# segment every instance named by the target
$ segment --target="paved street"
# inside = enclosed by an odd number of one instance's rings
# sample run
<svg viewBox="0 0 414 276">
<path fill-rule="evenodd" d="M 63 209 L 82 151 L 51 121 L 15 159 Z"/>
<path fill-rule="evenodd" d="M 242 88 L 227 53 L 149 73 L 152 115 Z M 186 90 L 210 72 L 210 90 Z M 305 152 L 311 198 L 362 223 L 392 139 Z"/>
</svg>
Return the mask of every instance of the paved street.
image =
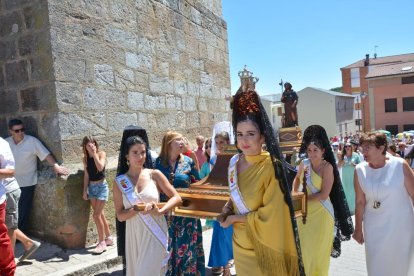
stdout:
<svg viewBox="0 0 414 276">
<path fill-rule="evenodd" d="M 30 260 L 24 262 L 17 267 L 16 276 L 57 275 L 93 275 L 106 276 L 104 275 L 118 276 L 122 276 L 122 266 L 118 264 L 119 262 L 116 258 L 116 246 L 109 247 L 109 250 L 101 255 L 97 256 L 90 253 L 90 249 L 72 250 L 64 250 L 52 244 L 43 243 L 39 249 Z M 342 242 L 342 255 L 336 259 L 331 257 L 331 262 L 329 276 L 367 276 L 365 262 L 364 246 L 358 245 L 354 240 Z M 212 228 L 203 232 L 203 238 L 207 265 L 210 251 L 212 232 Z M 17 247 L 17 256 L 22 255 L 22 248 L 20 243 Z M 231 269 L 232 275 L 236 275 L 235 267 Z M 210 269 L 207 269 L 207 276 L 212 275 Z"/>
</svg>

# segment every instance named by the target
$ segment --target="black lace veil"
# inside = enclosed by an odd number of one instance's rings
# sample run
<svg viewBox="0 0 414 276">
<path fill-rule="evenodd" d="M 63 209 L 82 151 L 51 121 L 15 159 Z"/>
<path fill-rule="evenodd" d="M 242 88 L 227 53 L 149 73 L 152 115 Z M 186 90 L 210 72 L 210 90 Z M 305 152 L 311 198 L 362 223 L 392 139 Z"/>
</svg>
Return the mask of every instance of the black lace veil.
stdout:
<svg viewBox="0 0 414 276">
<path fill-rule="evenodd" d="M 123 132 L 119 154 L 117 170 L 117 175 L 125 174 L 128 170 L 127 159 L 126 161 L 127 147 L 126 140 L 132 136 L 139 136 L 145 142 L 146 146 L 146 160 L 144 164 L 144 168 L 153 168 L 153 163 L 151 158 L 149 142 L 146 130 L 144 128 L 137 126 L 126 126 Z M 125 250 L 125 232 L 126 222 L 121 222 L 116 218 L 117 243 L 118 256 L 122 256 L 124 274 L 125 272 L 126 265 Z"/>
<path fill-rule="evenodd" d="M 329 139 L 325 130 L 322 126 L 316 125 L 312 125 L 305 129 L 300 150 L 300 153 L 306 153 L 306 147 L 313 141 L 325 148 L 324 159 L 332 165 L 334 174 L 334 182 L 329 197 L 332 203 L 334 209 L 335 223 L 335 236 L 331 253 L 331 257 L 339 257 L 341 253 L 341 241 L 345 241 L 350 239 L 354 231 L 354 227 L 344 191 L 342 185 L 339 173 L 331 146 L 330 147 Z"/>
<path fill-rule="evenodd" d="M 299 275 L 305 275 L 302 258 L 297 224 L 295 219 L 293 205 L 290 191 L 291 189 L 287 179 L 287 169 L 277 141 L 275 132 L 257 93 L 253 89 L 244 87 L 243 84 L 234 96 L 231 106 L 233 110 L 232 116 L 233 130 L 236 131 L 238 122 L 245 120 L 247 118 L 257 123 L 261 131 L 265 137 L 266 150 L 269 152 L 273 165 L 276 179 L 278 180 L 281 190 L 284 196 L 284 199 L 289 208 L 294 237 L 298 255 Z M 247 113 L 242 115 L 239 111 L 246 108 L 244 107 L 248 105 L 248 109 L 241 113 Z M 246 97 L 245 93 L 249 93 L 250 95 Z M 235 132 L 236 144 L 237 142 L 237 136 Z"/>
</svg>

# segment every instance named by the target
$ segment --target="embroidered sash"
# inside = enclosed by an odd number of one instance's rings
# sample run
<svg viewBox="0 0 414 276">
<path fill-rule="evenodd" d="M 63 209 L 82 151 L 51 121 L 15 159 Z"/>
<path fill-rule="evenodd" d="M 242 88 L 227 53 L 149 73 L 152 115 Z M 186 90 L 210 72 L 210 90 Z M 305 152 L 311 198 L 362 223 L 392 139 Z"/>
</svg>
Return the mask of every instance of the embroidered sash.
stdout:
<svg viewBox="0 0 414 276">
<path fill-rule="evenodd" d="M 228 177 L 230 193 L 230 196 L 232 200 L 240 214 L 244 215 L 250 212 L 251 212 L 244 200 L 240 191 L 239 187 L 237 183 L 237 163 L 239 159 L 239 155 L 237 154 L 231 158 L 228 171 Z"/>
<path fill-rule="evenodd" d="M 146 227 L 154 236 L 164 248 L 166 253 L 164 258 L 162 262 L 162 266 L 166 266 L 170 257 L 170 252 L 168 252 L 168 233 L 165 233 L 161 227 L 151 215 L 147 214 L 143 214 L 139 211 L 138 216 L 144 223 Z M 130 204 L 133 205 L 139 203 L 145 203 L 139 195 L 139 194 L 135 192 L 135 188 L 129 178 L 125 175 L 119 175 L 115 180 L 119 188 L 125 196 Z"/>
<path fill-rule="evenodd" d="M 304 164 L 305 173 L 307 170 L 306 177 L 306 183 L 313 195 L 314 194 L 320 192 L 320 190 L 313 185 L 311 177 L 311 169 L 312 171 L 310 160 L 308 159 L 304 159 L 304 161 L 303 159 Z M 333 206 L 330 200 L 328 199 L 324 200 L 320 200 L 320 203 L 325 207 L 332 217 L 333 219 L 334 217 L 334 211 Z"/>
</svg>

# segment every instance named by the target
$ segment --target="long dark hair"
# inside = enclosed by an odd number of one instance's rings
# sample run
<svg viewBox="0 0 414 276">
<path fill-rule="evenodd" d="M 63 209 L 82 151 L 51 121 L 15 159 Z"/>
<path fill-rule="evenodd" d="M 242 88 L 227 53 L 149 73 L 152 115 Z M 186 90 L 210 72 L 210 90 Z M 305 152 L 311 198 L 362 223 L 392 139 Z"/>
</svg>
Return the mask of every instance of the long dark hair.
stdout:
<svg viewBox="0 0 414 276">
<path fill-rule="evenodd" d="M 137 126 L 128 126 L 124 129 L 121 142 L 119 154 L 117 172 L 117 176 L 127 173 L 129 167 L 127 163 L 126 156 L 132 146 L 136 144 L 142 144 L 142 143 L 146 145 L 146 160 L 144 164 L 144 168 L 153 168 L 153 163 L 151 158 L 150 149 L 147 133 L 145 129 L 141 127 Z M 125 232 L 126 222 L 121 222 L 116 218 L 117 244 L 118 256 L 122 256 L 123 262 L 123 266 L 124 274 L 126 269 L 125 246 Z"/>
<path fill-rule="evenodd" d="M 334 208 L 335 224 L 337 233 L 335 237 L 331 254 L 332 257 L 339 257 L 341 253 L 341 241 L 349 240 L 354 230 L 350 212 L 342 186 L 341 180 L 332 148 L 330 145 L 329 139 L 325 130 L 321 125 L 311 125 L 305 130 L 302 141 L 300 152 L 306 154 L 306 150 L 310 143 L 315 143 L 319 148 L 324 149 L 323 158 L 333 166 L 334 182 L 329 197 Z"/>
<path fill-rule="evenodd" d="M 275 174 L 275 178 L 278 180 L 280 188 L 284 196 L 284 199 L 289 209 L 292 227 L 295 240 L 296 249 L 298 254 L 298 262 L 300 275 L 305 275 L 303 264 L 298 231 L 293 206 L 290 190 L 291 190 L 290 186 L 287 180 L 287 171 L 286 162 L 281 154 L 275 132 L 264 108 L 256 91 L 247 89 L 247 91 L 242 90 L 245 88 L 240 87 L 233 99 L 231 107 L 233 108 L 232 119 L 233 129 L 236 134 L 238 123 L 249 120 L 253 122 L 257 127 L 262 135 L 265 137 L 266 149 L 269 153 L 271 158 Z M 236 140 L 237 145 L 237 136 L 235 134 Z"/>
</svg>

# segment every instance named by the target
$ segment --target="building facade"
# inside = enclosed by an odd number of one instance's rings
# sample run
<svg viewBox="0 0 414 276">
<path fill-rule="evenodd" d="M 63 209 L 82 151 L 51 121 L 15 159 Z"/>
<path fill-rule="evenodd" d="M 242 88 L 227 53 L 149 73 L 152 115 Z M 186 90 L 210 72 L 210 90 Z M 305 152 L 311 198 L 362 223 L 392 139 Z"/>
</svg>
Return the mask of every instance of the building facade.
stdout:
<svg viewBox="0 0 414 276">
<path fill-rule="evenodd" d="M 411 90 L 409 86 L 402 87 L 403 85 L 402 80 L 398 81 L 394 80 L 393 84 L 389 88 L 375 89 L 371 89 L 369 85 L 377 86 L 384 82 L 369 81 L 369 79 L 389 78 L 390 74 L 386 73 L 382 74 L 377 72 L 387 72 L 394 66 L 400 67 L 398 70 L 394 68 L 392 75 L 398 75 L 396 71 L 400 70 L 404 67 L 410 67 L 404 63 L 414 62 L 414 53 L 380 57 L 375 56 L 371 59 L 368 55 L 363 59 L 341 68 L 342 78 L 342 91 L 356 96 L 355 103 L 356 114 L 360 114 L 360 120 L 355 116 L 355 125 L 363 131 L 369 131 L 375 129 L 386 129 L 386 126 L 394 132 L 397 124 L 399 130 L 404 129 L 405 121 L 400 121 L 399 116 L 405 114 L 394 114 L 390 117 L 390 112 L 385 112 L 385 106 L 381 109 L 376 106 L 387 98 L 384 93 L 389 93 L 391 99 L 393 91 L 403 91 L 400 100 L 411 97 Z M 383 94 L 380 99 L 376 99 L 375 91 Z M 402 76 L 410 72 L 400 72 Z M 383 89 L 388 89 L 387 92 Z"/>
<path fill-rule="evenodd" d="M 354 122 L 354 96 L 345 93 L 335 92 L 318 88 L 307 87 L 297 92 L 299 97 L 297 110 L 298 109 L 299 126 L 304 130 L 311 125 L 317 124 L 324 127 L 329 137 L 340 134 L 345 135 L 345 134 L 356 133 L 357 129 Z"/>
</svg>

